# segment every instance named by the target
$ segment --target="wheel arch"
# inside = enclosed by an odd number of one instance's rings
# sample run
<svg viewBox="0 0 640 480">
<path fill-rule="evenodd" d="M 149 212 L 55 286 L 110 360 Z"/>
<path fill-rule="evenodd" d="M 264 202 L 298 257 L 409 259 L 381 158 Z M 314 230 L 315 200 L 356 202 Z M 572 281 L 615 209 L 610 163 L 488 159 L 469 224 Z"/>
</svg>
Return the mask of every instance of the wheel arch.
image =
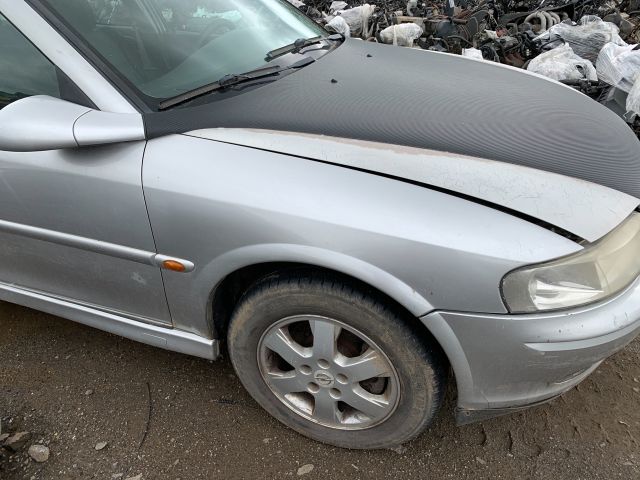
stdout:
<svg viewBox="0 0 640 480">
<path fill-rule="evenodd" d="M 210 328 L 215 339 L 225 343 L 227 327 L 234 309 L 244 293 L 248 291 L 253 284 L 270 275 L 281 275 L 295 271 L 304 270 L 320 274 L 325 273 L 347 281 L 354 282 L 365 290 L 369 290 L 390 305 L 403 313 L 410 323 L 410 327 L 426 342 L 432 342 L 440 351 L 450 374 L 450 382 L 458 395 L 472 387 L 473 383 L 469 377 L 468 364 L 455 336 L 450 330 L 437 323 L 428 323 L 429 318 L 438 317 L 433 306 L 416 291 L 396 277 L 374 266 L 360 260 L 338 253 L 330 252 L 313 247 L 300 247 L 292 245 L 270 245 L 269 248 L 244 247 L 225 256 L 225 260 L 214 262 L 219 273 L 223 264 L 226 268 L 211 291 L 208 300 L 208 312 Z"/>
<path fill-rule="evenodd" d="M 278 246 L 278 250 L 284 247 L 290 255 L 268 255 L 257 257 L 243 252 L 240 256 L 245 262 L 232 262 L 235 268 L 228 268 L 210 292 L 208 312 L 211 327 L 214 338 L 224 341 L 228 324 L 235 307 L 245 292 L 249 290 L 253 284 L 270 275 L 279 275 L 304 270 L 317 274 L 325 274 L 357 284 L 365 291 L 369 291 L 383 300 L 388 304 L 403 313 L 416 333 L 427 342 L 432 342 L 441 351 L 449 366 L 452 365 L 442 340 L 420 318 L 434 310 L 433 306 L 416 291 L 390 274 L 362 261 L 341 254 L 323 251 L 309 247 L 301 247 L 305 252 L 313 251 L 314 255 L 301 255 L 296 247 L 288 246 Z M 298 255 L 291 255 L 295 250 Z M 332 261 L 323 260 L 330 257 Z M 456 372 L 452 371 L 455 378 Z"/>
<path fill-rule="evenodd" d="M 265 278 L 302 272 L 308 272 L 313 275 L 323 275 L 354 284 L 362 290 L 382 300 L 393 309 L 401 313 L 403 318 L 408 319 L 409 326 L 426 342 L 432 343 L 442 354 L 447 361 L 447 366 L 451 366 L 447 353 L 439 341 L 421 319 L 402 304 L 383 291 L 358 278 L 330 268 L 312 264 L 297 262 L 285 262 L 267 262 L 248 265 L 231 272 L 221 280 L 211 294 L 210 313 L 214 338 L 223 341 L 226 337 L 227 328 L 234 310 L 244 294 L 256 283 Z"/>
<path fill-rule="evenodd" d="M 229 304 L 235 305 L 244 291 L 257 281 L 268 275 L 296 269 L 306 269 L 326 272 L 357 282 L 362 286 L 371 288 L 417 319 L 434 310 L 433 306 L 416 290 L 393 275 L 367 262 L 344 254 L 315 247 L 278 244 L 245 247 L 229 252 L 206 266 L 201 274 L 201 281 L 208 277 L 216 277 L 209 285 L 215 285 L 208 295 L 208 315 L 214 338 L 223 340 L 225 329 L 221 327 L 231 314 Z"/>
</svg>

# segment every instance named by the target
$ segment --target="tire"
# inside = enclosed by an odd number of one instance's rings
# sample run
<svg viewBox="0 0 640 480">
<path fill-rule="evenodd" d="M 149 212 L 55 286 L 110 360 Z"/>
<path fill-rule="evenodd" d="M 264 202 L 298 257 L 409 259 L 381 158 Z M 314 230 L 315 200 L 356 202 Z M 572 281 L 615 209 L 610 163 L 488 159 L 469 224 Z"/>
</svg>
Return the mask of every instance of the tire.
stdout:
<svg viewBox="0 0 640 480">
<path fill-rule="evenodd" d="M 301 272 L 265 278 L 250 288 L 240 300 L 232 316 L 228 331 L 228 350 L 234 368 L 245 388 L 260 405 L 279 421 L 296 431 L 315 440 L 340 447 L 356 449 L 376 449 L 393 447 L 408 441 L 420 434 L 431 422 L 441 406 L 445 383 L 444 360 L 439 347 L 412 328 L 405 314 L 390 307 L 373 292 L 354 282 L 338 280 L 332 276 Z M 336 341 L 320 341 L 325 333 L 328 340 L 339 333 Z M 375 372 L 376 376 L 362 382 L 361 377 Z M 330 360 L 318 359 L 324 355 Z"/>
</svg>

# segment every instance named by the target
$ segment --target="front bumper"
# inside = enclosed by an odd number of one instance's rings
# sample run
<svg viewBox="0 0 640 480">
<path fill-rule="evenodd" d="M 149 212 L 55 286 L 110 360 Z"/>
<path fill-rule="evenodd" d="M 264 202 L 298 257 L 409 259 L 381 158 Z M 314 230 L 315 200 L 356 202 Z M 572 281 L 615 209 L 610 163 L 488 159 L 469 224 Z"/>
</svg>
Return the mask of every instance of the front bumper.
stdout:
<svg viewBox="0 0 640 480">
<path fill-rule="evenodd" d="M 587 377 L 605 359 L 623 348 L 640 333 L 640 279 L 637 279 L 626 291 L 609 300 L 583 308 L 556 312 L 520 315 L 500 315 L 447 312 L 433 312 L 421 318 L 446 352 L 455 373 L 458 390 L 458 423 L 467 423 L 503 414 L 552 399 L 570 389 Z"/>
</svg>

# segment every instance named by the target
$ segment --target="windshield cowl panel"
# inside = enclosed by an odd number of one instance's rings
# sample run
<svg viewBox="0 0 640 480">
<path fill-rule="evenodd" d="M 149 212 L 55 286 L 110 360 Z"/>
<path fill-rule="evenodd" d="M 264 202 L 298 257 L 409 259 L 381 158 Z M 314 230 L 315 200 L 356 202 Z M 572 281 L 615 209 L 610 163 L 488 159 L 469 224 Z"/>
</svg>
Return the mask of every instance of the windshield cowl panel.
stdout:
<svg viewBox="0 0 640 480">
<path fill-rule="evenodd" d="M 137 91 L 154 111 L 162 101 L 215 82 L 226 75 L 255 70 L 269 64 L 267 53 L 293 43 L 299 40 L 327 36 L 327 32 L 284 0 L 46 0 L 42 2 L 69 28 L 123 80 Z M 289 62 L 281 58 L 277 63 L 285 65 Z"/>
</svg>

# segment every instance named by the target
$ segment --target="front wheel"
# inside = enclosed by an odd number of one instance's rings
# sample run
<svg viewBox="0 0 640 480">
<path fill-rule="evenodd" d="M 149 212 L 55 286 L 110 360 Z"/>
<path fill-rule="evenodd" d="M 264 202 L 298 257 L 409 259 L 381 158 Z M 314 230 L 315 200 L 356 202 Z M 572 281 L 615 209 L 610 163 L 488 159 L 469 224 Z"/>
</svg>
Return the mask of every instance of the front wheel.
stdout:
<svg viewBox="0 0 640 480">
<path fill-rule="evenodd" d="M 444 386 L 444 375 L 439 350 L 414 332 L 400 313 L 395 312 L 362 287 L 328 277 L 301 273 L 268 278 L 258 283 L 247 292 L 235 310 L 229 327 L 228 346 L 233 365 L 244 386 L 259 404 L 284 424 L 309 437 L 322 442 L 346 448 L 383 448 L 398 445 L 416 436 L 431 422 L 441 403 Z"/>
</svg>

